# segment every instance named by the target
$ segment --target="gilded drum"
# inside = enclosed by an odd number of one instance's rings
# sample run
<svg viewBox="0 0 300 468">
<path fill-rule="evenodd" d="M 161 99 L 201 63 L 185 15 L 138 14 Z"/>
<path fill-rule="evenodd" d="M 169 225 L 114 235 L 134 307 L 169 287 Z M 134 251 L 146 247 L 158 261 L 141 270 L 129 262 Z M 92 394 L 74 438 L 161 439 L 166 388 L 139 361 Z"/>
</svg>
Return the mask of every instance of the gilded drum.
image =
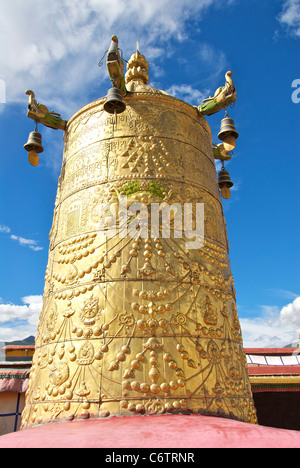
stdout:
<svg viewBox="0 0 300 468">
<path fill-rule="evenodd" d="M 110 115 L 103 110 L 104 98 L 89 104 L 71 118 L 65 131 L 65 146 L 50 236 L 49 258 L 45 279 L 44 300 L 36 340 L 36 347 L 22 422 L 22 428 L 51 421 L 83 418 L 170 413 L 195 413 L 224 416 L 255 423 L 256 419 L 236 306 L 234 284 L 229 264 L 227 235 L 213 157 L 210 129 L 204 117 L 191 106 L 166 94 L 155 92 L 131 92 L 125 97 L 126 109 L 121 115 Z M 204 234 L 202 245 L 191 249 L 186 242 L 187 230 L 174 230 L 186 204 L 203 206 Z M 170 208 L 170 235 L 163 234 L 161 226 L 152 224 L 153 206 L 157 209 L 158 219 L 165 207 Z M 196 217 L 192 209 L 192 227 L 195 233 Z"/>
</svg>

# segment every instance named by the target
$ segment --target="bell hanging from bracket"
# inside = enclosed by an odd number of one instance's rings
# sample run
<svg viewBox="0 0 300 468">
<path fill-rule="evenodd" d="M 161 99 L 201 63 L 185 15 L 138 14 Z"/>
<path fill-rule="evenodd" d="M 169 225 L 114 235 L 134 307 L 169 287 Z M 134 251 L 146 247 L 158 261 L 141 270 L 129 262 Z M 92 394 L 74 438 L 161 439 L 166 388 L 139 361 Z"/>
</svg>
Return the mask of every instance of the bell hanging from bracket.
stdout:
<svg viewBox="0 0 300 468">
<path fill-rule="evenodd" d="M 24 149 L 29 152 L 28 153 L 28 159 L 31 165 L 36 166 L 39 164 L 39 158 L 38 153 L 40 153 L 44 151 L 44 149 L 42 145 L 42 138 L 41 134 L 37 131 L 37 122 L 36 124 L 34 132 L 30 132 L 27 143 L 24 145 Z"/>
<path fill-rule="evenodd" d="M 225 167 L 223 162 L 222 167 L 222 168 L 218 175 L 218 183 L 221 193 L 222 197 L 225 199 L 229 199 L 231 195 L 231 193 L 230 189 L 233 185 L 233 183 L 230 178 L 229 173 L 229 172 L 225 170 Z"/>
<path fill-rule="evenodd" d="M 218 135 L 218 137 L 222 142 L 223 140 L 224 147 L 227 152 L 231 151 L 235 148 L 236 144 L 236 139 L 238 138 L 239 134 L 235 129 L 234 120 L 228 116 L 227 111 L 226 109 L 225 113 L 225 117 L 224 117 L 221 122 L 220 131 Z"/>
<path fill-rule="evenodd" d="M 114 87 L 108 90 L 108 91 L 106 100 L 104 104 L 104 110 L 109 113 L 112 114 L 118 114 L 122 113 L 125 109 L 126 105 L 122 97 L 122 93 L 120 89 Z"/>
</svg>

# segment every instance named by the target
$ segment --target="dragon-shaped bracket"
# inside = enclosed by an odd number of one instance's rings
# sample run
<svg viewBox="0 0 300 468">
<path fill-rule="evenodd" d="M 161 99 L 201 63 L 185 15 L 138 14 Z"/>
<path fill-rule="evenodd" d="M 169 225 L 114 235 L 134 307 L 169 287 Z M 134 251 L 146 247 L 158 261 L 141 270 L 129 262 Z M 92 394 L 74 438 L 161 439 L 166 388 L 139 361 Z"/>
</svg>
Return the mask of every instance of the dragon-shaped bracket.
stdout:
<svg viewBox="0 0 300 468">
<path fill-rule="evenodd" d="M 61 119 L 61 115 L 53 111 L 49 111 L 47 107 L 41 103 L 37 103 L 34 92 L 30 90 L 26 90 L 25 94 L 29 96 L 27 112 L 27 117 L 33 119 L 36 123 L 40 123 L 44 125 L 53 129 L 60 129 L 65 130 L 68 121 Z"/>
<path fill-rule="evenodd" d="M 116 35 L 112 35 L 110 47 L 104 54 L 104 55 L 97 65 L 100 67 L 103 65 L 103 59 L 107 51 L 107 57 L 106 62 L 108 74 L 111 82 L 112 86 L 120 90 L 124 97 L 127 93 L 124 74 L 124 62 L 122 57 L 120 54 L 121 49 L 119 49 L 118 44 L 118 39 Z"/>
<path fill-rule="evenodd" d="M 237 99 L 235 86 L 232 79 L 232 71 L 227 71 L 225 75 L 225 85 L 220 87 L 215 91 L 214 96 L 204 99 L 202 104 L 198 106 L 194 106 L 197 110 L 199 114 L 206 115 L 211 115 L 216 113 L 234 103 Z M 226 144 L 226 141 L 218 144 L 213 143 L 213 150 L 214 158 L 223 161 L 229 161 L 231 158 L 230 152 L 235 146 L 235 144 L 233 145 Z"/>
<path fill-rule="evenodd" d="M 233 82 L 231 78 L 233 72 L 229 71 L 225 74 L 225 85 L 218 88 L 215 92 L 214 96 L 210 96 L 209 98 L 204 99 L 202 104 L 198 106 L 195 106 L 200 114 L 205 115 L 211 115 L 227 107 L 233 103 L 237 100 L 236 94 L 236 90 Z"/>
</svg>

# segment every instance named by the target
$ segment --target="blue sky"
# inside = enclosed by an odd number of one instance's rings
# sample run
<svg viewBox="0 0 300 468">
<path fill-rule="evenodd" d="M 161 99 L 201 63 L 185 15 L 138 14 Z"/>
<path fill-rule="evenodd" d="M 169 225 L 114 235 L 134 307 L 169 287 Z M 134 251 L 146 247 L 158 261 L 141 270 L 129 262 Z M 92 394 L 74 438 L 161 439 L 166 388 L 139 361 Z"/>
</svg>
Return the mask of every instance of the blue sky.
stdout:
<svg viewBox="0 0 300 468">
<path fill-rule="evenodd" d="M 227 165 L 234 186 L 231 198 L 223 201 L 229 237 L 231 265 L 236 287 L 238 310 L 246 347 L 283 346 L 297 339 L 300 328 L 299 246 L 299 177 L 300 67 L 299 62 L 300 0 L 131 0 L 26 0 L 0 0 L 0 167 L 0 340 L 5 341 L 35 335 L 41 303 L 48 252 L 48 236 L 51 226 L 58 179 L 62 159 L 63 133 L 40 126 L 45 150 L 40 156 L 40 165 L 34 169 L 29 163 L 23 146 L 34 127 L 34 122 L 26 117 L 27 97 L 24 90 L 32 88 L 38 100 L 68 119 L 82 106 L 106 94 L 110 85 L 105 66 L 99 69 L 98 62 L 109 46 L 111 35 L 116 34 L 125 59 L 129 59 L 139 41 L 141 51 L 149 62 L 150 84 L 194 105 L 198 105 L 224 83 L 225 71 L 232 70 L 238 98 L 235 107 L 228 110 L 240 135 L 232 159 Z M 223 112 L 207 117 L 216 143 Z"/>
</svg>

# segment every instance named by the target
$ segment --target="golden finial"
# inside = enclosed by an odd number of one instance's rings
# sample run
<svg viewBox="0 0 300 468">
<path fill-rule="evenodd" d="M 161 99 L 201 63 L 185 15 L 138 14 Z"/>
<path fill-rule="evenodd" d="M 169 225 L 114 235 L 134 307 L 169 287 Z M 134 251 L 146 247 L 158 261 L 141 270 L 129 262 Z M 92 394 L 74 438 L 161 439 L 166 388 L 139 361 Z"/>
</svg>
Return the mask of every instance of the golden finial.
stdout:
<svg viewBox="0 0 300 468">
<path fill-rule="evenodd" d="M 127 71 L 125 75 L 125 80 L 127 84 L 131 81 L 138 81 L 146 85 L 149 81 L 149 73 L 148 75 L 149 64 L 145 58 L 146 57 L 139 52 L 139 43 L 137 40 L 136 47 L 136 53 L 133 54 L 129 60 L 127 66 Z"/>
</svg>

